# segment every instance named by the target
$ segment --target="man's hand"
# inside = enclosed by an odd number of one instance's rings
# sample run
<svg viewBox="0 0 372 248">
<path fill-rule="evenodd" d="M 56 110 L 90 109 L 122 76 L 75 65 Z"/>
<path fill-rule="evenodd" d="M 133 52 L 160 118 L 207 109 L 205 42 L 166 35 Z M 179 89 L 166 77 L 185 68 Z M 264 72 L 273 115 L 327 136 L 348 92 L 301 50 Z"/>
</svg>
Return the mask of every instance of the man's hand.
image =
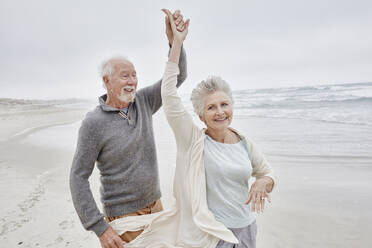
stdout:
<svg viewBox="0 0 372 248">
<path fill-rule="evenodd" d="M 271 199 L 269 193 L 272 189 L 274 183 L 272 179 L 266 176 L 259 179 L 258 179 L 252 184 L 248 199 L 246 203 L 244 204 L 249 204 L 251 201 L 251 208 L 252 212 L 262 213 L 264 209 L 265 205 L 265 199 L 267 198 L 268 201 L 271 202 Z"/>
<path fill-rule="evenodd" d="M 176 10 L 172 15 L 174 21 L 176 25 L 178 31 L 182 32 L 183 31 L 185 27 L 184 25 L 183 16 L 180 11 L 181 10 Z M 170 21 L 168 16 L 166 14 L 165 19 L 166 29 L 166 33 L 168 40 L 171 45 L 173 44 L 173 40 L 174 38 L 172 29 Z"/>
<path fill-rule="evenodd" d="M 184 23 L 182 19 L 184 17 L 180 14 L 177 14 L 177 18 L 176 21 L 173 14 L 167 9 L 162 9 L 162 10 L 166 15 L 168 18 L 167 20 L 169 21 L 170 27 L 172 33 L 172 37 L 168 37 L 168 39 L 171 38 L 170 44 L 172 45 L 174 43 L 171 41 L 175 40 L 177 40 L 182 43 L 185 39 L 187 35 L 188 31 L 188 27 L 190 22 L 190 19 L 187 19 Z M 177 12 L 178 11 L 174 12 L 177 13 Z M 178 26 L 177 24 L 178 22 Z"/>
<path fill-rule="evenodd" d="M 99 238 L 102 248 L 124 248 L 123 242 L 117 232 L 114 231 L 111 226 L 99 237 Z"/>
</svg>

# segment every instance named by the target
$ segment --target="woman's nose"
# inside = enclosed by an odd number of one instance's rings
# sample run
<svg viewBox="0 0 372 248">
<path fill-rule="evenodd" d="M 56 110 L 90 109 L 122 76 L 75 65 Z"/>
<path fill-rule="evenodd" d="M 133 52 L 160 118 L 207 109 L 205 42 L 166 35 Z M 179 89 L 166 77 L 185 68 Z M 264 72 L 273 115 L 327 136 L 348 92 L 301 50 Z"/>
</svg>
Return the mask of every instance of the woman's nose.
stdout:
<svg viewBox="0 0 372 248">
<path fill-rule="evenodd" d="M 224 114 L 224 112 L 222 108 L 221 107 L 217 107 L 217 114 L 219 115 Z"/>
</svg>

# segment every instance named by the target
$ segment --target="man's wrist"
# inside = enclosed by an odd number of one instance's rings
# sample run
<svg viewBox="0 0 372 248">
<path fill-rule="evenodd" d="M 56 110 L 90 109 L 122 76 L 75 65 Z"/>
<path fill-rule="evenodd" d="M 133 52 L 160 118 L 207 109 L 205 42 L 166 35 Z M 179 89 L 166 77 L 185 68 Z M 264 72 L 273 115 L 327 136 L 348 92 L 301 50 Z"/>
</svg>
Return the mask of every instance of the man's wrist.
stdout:
<svg viewBox="0 0 372 248">
<path fill-rule="evenodd" d="M 92 226 L 89 229 L 95 233 L 97 237 L 100 237 L 110 226 L 105 220 L 103 217 L 101 220 L 100 220 Z"/>
</svg>

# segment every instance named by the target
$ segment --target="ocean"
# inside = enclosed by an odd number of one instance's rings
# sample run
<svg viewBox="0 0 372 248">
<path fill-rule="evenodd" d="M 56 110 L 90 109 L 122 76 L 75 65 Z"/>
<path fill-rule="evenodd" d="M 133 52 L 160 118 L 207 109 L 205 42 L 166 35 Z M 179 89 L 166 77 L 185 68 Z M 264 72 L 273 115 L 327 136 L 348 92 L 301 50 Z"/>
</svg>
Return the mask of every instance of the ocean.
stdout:
<svg viewBox="0 0 372 248">
<path fill-rule="evenodd" d="M 235 113 L 240 116 L 250 116 L 294 119 L 313 120 L 326 122 L 342 123 L 360 125 L 372 125 L 372 83 L 356 83 L 352 84 L 346 84 L 326 85 L 302 87 L 278 88 L 234 91 L 234 98 L 236 102 L 235 109 Z"/>
<path fill-rule="evenodd" d="M 362 165 L 372 166 L 372 83 L 353 83 L 349 84 L 319 85 L 315 86 L 258 89 L 240 90 L 233 92 L 234 102 L 234 118 L 232 126 L 242 130 L 259 143 L 265 152 L 273 161 L 283 164 L 290 163 L 303 165 L 316 163 L 320 164 L 351 165 L 355 166 Z M 183 96 L 184 102 L 188 110 L 192 112 L 192 106 L 188 96 Z"/>
</svg>

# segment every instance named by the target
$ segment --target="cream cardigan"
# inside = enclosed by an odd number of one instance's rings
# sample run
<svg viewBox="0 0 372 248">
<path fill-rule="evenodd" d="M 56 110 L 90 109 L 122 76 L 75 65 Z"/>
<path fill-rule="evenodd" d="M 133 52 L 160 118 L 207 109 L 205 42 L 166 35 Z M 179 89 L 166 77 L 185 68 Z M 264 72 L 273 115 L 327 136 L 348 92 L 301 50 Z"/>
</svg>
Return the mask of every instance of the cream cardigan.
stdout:
<svg viewBox="0 0 372 248">
<path fill-rule="evenodd" d="M 125 245 L 126 248 L 192 248 L 214 248 L 220 239 L 233 243 L 239 243 L 231 231 L 221 223 L 216 221 L 213 214 L 208 209 L 206 197 L 206 184 L 203 154 L 205 134 L 203 129 L 195 125 L 191 116 L 185 109 L 177 92 L 176 84 L 179 71 L 177 63 L 168 62 L 164 73 L 161 90 L 164 109 L 167 119 L 175 135 L 177 147 L 177 158 L 173 189 L 173 195 L 176 201 L 169 209 L 153 214 L 121 218 L 110 223 L 114 230 L 121 234 L 127 231 L 145 230 L 136 239 Z M 252 176 L 258 178 L 265 176 L 273 177 L 273 172 L 261 153 L 256 149 L 253 143 L 238 133 L 246 146 L 253 167 Z"/>
</svg>

